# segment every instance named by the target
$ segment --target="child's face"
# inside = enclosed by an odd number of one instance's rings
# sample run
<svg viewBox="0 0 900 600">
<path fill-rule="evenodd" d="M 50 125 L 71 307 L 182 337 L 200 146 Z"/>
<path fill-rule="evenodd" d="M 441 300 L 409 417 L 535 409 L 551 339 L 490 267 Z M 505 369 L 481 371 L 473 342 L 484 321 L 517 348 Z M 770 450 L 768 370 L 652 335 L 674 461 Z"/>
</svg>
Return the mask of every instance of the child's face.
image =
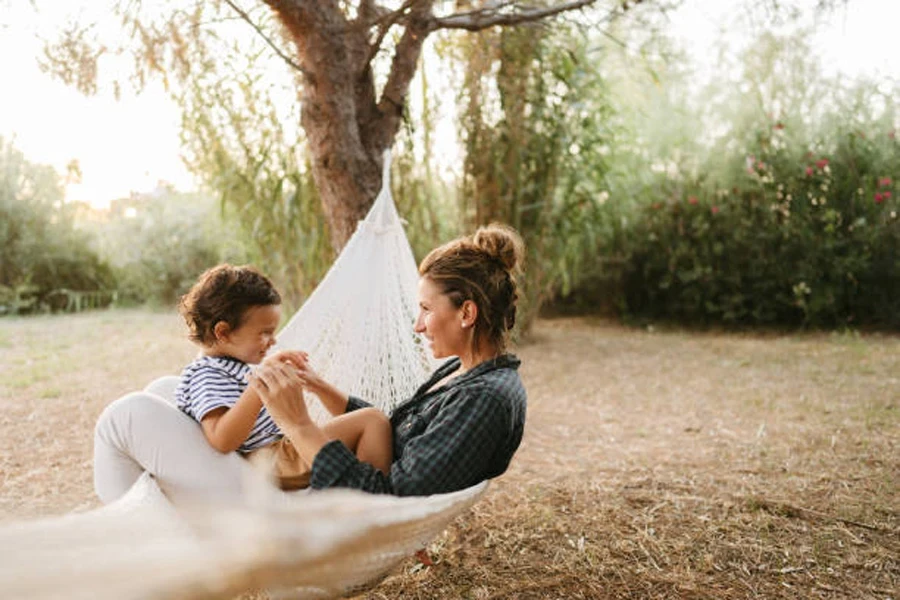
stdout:
<svg viewBox="0 0 900 600">
<path fill-rule="evenodd" d="M 249 308 L 245 313 L 241 323 L 236 329 L 224 332 L 219 338 L 215 346 L 215 350 L 249 364 L 256 364 L 261 362 L 269 349 L 276 343 L 275 333 L 280 321 L 280 305 L 264 305 Z"/>
</svg>

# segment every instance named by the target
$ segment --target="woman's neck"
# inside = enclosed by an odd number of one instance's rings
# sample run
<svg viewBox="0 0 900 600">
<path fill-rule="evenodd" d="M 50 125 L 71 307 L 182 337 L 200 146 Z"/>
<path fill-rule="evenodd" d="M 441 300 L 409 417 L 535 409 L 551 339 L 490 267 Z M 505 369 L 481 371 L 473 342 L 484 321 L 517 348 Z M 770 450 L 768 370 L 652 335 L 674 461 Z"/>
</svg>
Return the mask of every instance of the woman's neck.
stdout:
<svg viewBox="0 0 900 600">
<path fill-rule="evenodd" d="M 481 348 L 470 347 L 467 351 L 460 354 L 459 356 L 461 363 L 458 374 L 462 374 L 474 368 L 483 362 L 497 358 L 500 354 L 499 348 L 493 345 L 486 345 Z"/>
</svg>

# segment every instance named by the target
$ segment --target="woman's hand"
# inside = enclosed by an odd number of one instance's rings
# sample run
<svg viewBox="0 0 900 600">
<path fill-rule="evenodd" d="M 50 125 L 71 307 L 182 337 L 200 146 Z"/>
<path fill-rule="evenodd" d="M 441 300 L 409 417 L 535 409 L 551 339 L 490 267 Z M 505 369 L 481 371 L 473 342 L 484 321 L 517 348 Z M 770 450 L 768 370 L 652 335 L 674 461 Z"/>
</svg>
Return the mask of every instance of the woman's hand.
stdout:
<svg viewBox="0 0 900 600">
<path fill-rule="evenodd" d="M 312 424 L 305 401 L 303 391 L 303 383 L 298 369 L 291 363 L 274 360 L 263 364 L 257 369 L 251 378 L 250 384 L 258 394 L 269 413 L 283 431 L 289 424 L 298 425 Z"/>
<path fill-rule="evenodd" d="M 248 390 L 251 386 L 259 396 L 272 418 L 293 445 L 302 459 L 309 465 L 313 465 L 316 456 L 323 446 L 330 441 L 326 434 L 310 419 L 304 397 L 302 383 L 298 370 L 292 365 L 278 360 L 260 366 L 253 375 Z"/>
</svg>

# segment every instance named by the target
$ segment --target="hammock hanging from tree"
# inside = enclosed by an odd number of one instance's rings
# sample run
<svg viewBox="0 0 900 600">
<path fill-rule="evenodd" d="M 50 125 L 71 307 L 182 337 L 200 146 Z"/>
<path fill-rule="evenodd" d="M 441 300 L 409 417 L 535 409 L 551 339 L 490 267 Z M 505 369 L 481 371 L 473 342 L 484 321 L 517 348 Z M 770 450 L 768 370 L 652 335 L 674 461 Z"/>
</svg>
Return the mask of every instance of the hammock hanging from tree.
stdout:
<svg viewBox="0 0 900 600">
<path fill-rule="evenodd" d="M 420 335 L 413 332 L 417 311 L 417 265 L 390 192 L 390 156 L 387 152 L 384 159 L 383 186 L 371 209 L 314 292 L 280 332 L 274 351 L 285 348 L 306 350 L 319 373 L 339 389 L 351 391 L 388 413 L 401 401 L 411 397 L 417 388 L 437 366 Z M 318 421 L 328 416 L 317 401 L 310 404 L 310 414 Z"/>
<path fill-rule="evenodd" d="M 274 598 L 331 598 L 376 580 L 405 558 L 420 549 L 479 498 L 488 482 L 457 492 L 424 497 L 377 496 L 347 489 L 295 494 L 281 492 L 261 480 L 237 503 L 171 505 L 152 477 L 145 473 L 122 498 L 104 507 L 84 513 L 0 526 L 0 595 L 12 598 L 120 599 L 135 598 L 229 598 L 247 589 L 266 588 Z M 416 264 L 389 190 L 390 157 L 386 154 L 382 189 L 372 208 L 315 291 L 279 334 L 278 348 L 306 349 L 320 374 L 341 389 L 352 390 L 389 413 L 398 402 L 410 396 L 435 366 L 420 337 L 412 332 L 416 313 Z M 322 421 L 326 414 L 314 400 L 310 405 L 312 417 Z"/>
</svg>

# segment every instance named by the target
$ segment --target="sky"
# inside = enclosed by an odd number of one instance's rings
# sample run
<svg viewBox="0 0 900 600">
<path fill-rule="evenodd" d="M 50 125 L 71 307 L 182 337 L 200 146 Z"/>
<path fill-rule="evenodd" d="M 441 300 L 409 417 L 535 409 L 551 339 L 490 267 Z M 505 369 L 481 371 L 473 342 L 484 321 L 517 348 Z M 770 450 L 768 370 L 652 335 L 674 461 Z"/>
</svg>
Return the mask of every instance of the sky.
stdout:
<svg viewBox="0 0 900 600">
<path fill-rule="evenodd" d="M 180 161 L 179 109 L 169 100 L 159 84 L 150 85 L 139 97 L 126 92 L 118 102 L 109 90 L 89 98 L 40 71 L 36 61 L 43 47 L 39 38 L 60 25 L 44 12 L 39 18 L 26 0 L 12 0 L 4 9 L 0 25 L 0 78 L 6 90 L 0 94 L 0 136 L 13 142 L 29 161 L 53 165 L 61 174 L 72 159 L 79 161 L 83 180 L 66 188 L 67 201 L 85 200 L 98 207 L 108 206 L 110 200 L 154 189 L 162 180 L 185 192 L 198 184 Z M 813 47 L 822 56 L 826 71 L 832 74 L 890 76 L 900 79 L 900 54 L 896 47 L 896 27 L 900 20 L 900 0 L 849 0 L 813 37 Z M 672 33 L 689 50 L 702 72 L 714 55 L 710 50 L 723 36 L 735 43 L 741 42 L 730 27 L 744 0 L 686 0 L 680 9 L 671 15 Z M 96 0 L 69 0 L 67 7 L 86 5 L 92 9 L 108 3 Z"/>
</svg>

